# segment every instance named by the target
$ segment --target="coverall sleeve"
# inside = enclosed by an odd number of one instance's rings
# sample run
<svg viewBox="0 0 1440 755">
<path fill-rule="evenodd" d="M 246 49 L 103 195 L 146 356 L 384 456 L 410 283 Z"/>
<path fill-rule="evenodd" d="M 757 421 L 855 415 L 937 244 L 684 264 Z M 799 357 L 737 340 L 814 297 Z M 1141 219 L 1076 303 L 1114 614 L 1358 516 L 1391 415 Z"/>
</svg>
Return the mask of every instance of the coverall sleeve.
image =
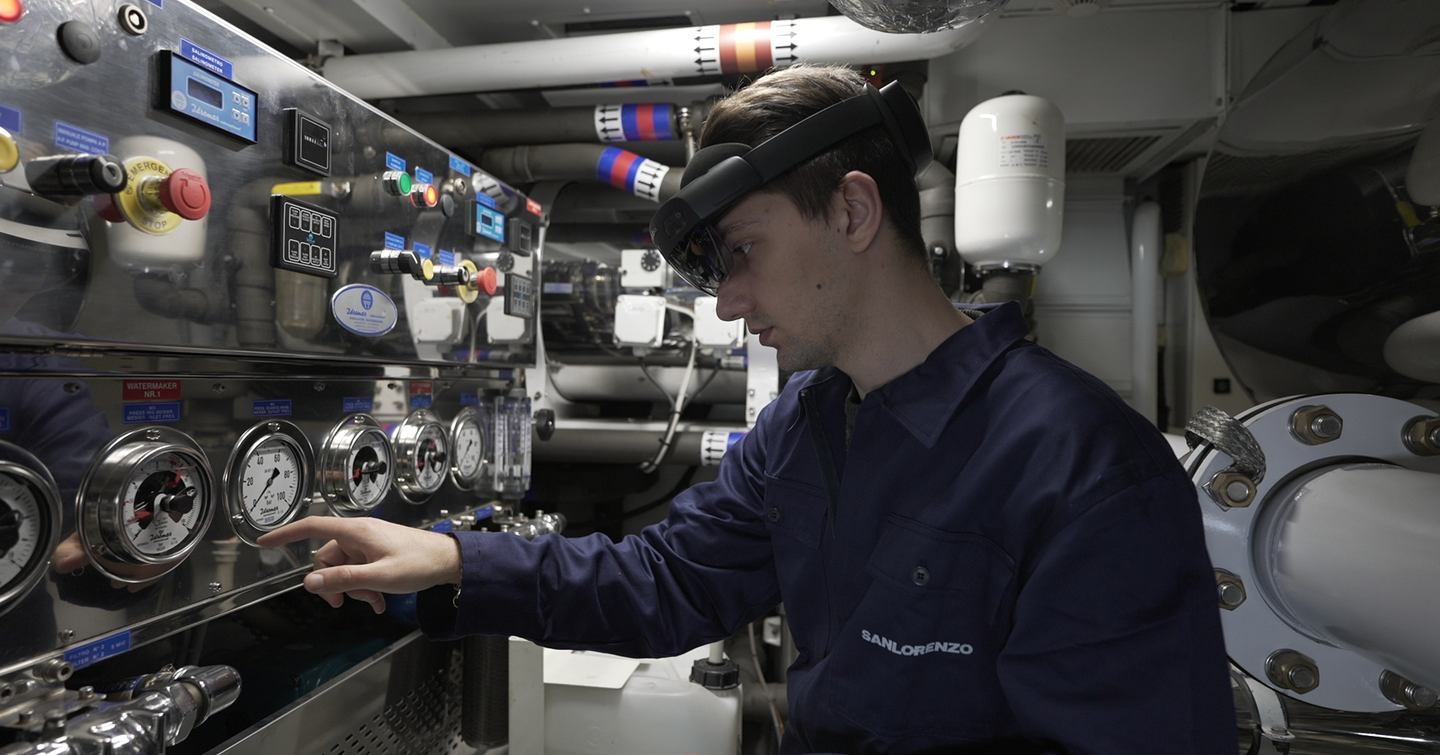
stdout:
<svg viewBox="0 0 1440 755">
<path fill-rule="evenodd" d="M 1002 687 L 1026 737 L 1046 743 L 1046 752 L 1082 755 L 1149 752 L 1176 755 L 1235 753 L 1236 730 L 1212 573 L 1193 490 L 1179 473 L 1154 475 L 1093 504 L 1058 531 L 1022 587 L 1015 606 L 1013 631 L 1000 657 L 998 669 Z"/>
<path fill-rule="evenodd" d="M 667 657 L 725 637 L 780 601 L 769 535 L 763 522 L 765 416 L 724 455 L 717 480 L 688 488 L 674 499 L 667 519 L 617 543 L 599 533 L 578 539 L 547 534 L 530 542 L 509 533 L 455 532 L 462 555 L 462 586 L 456 608 L 449 587 L 421 593 L 417 607 L 422 628 L 433 637 L 452 637 L 469 634 L 516 635 L 550 647 L 591 649 L 635 657 Z"/>
</svg>

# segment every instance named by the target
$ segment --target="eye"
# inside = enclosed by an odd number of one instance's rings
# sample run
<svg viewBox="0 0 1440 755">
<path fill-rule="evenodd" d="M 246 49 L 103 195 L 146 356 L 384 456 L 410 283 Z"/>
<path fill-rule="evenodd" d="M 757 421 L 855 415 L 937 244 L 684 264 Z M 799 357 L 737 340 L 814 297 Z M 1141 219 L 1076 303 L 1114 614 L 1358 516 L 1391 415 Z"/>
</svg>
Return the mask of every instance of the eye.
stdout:
<svg viewBox="0 0 1440 755">
<path fill-rule="evenodd" d="M 730 252 L 732 256 L 747 255 L 750 251 L 752 246 L 752 242 L 744 242 L 732 246 Z"/>
</svg>

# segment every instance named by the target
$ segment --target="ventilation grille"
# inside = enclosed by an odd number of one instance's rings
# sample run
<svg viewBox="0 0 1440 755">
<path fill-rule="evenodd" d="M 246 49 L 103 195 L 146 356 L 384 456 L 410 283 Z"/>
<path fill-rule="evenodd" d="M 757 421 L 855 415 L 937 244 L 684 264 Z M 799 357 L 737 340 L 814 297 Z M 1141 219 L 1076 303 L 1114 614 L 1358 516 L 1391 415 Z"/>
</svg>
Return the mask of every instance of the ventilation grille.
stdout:
<svg viewBox="0 0 1440 755">
<path fill-rule="evenodd" d="M 1311 176 L 1330 171 L 1353 163 L 1378 162 L 1409 148 L 1413 133 L 1392 138 L 1380 139 L 1363 144 L 1284 155 L 1256 156 L 1238 156 L 1219 150 L 1212 155 L 1205 168 L 1201 192 L 1207 196 L 1272 191 Z"/>
<path fill-rule="evenodd" d="M 1122 174 L 1125 168 L 1160 141 L 1161 136 L 1155 135 L 1102 138 L 1080 138 L 1066 140 L 1066 173 L 1082 174 Z"/>
<path fill-rule="evenodd" d="M 385 709 L 320 751 L 328 755 L 437 755 L 455 753 L 466 755 L 475 751 L 461 739 L 460 683 L 462 667 L 458 653 L 448 653 L 449 663 L 417 678 L 413 689 Z M 392 688 L 397 675 L 392 673 Z"/>
</svg>

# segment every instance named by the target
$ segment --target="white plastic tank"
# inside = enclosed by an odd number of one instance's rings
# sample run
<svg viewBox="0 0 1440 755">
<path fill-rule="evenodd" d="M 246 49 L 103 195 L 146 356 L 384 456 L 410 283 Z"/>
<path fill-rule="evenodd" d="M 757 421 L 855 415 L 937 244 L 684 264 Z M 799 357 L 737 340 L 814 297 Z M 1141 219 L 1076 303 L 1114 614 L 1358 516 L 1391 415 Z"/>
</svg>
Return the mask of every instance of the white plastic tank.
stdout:
<svg viewBox="0 0 1440 755">
<path fill-rule="evenodd" d="M 959 130 L 956 174 L 955 245 L 965 262 L 980 269 L 1005 268 L 1035 269 L 1052 259 L 1060 247 L 1063 216 L 1065 179 L 1065 138 L 1063 116 L 1055 105 L 1042 98 L 1023 94 L 1008 94 L 980 103 L 965 116 Z"/>
<path fill-rule="evenodd" d="M 705 646 L 674 658 L 634 660 L 592 652 L 545 651 L 544 750 L 547 755 L 680 755 L 734 755 L 739 750 L 741 718 L 741 687 L 714 692 L 688 680 L 692 662 L 708 655 Z"/>
</svg>

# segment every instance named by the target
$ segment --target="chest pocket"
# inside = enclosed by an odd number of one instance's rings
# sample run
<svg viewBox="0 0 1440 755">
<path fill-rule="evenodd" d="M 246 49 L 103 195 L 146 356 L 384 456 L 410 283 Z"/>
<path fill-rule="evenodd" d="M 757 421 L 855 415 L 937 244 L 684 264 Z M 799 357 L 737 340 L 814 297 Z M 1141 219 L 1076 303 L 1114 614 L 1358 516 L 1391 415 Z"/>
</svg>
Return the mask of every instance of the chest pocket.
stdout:
<svg viewBox="0 0 1440 755">
<path fill-rule="evenodd" d="M 791 540 L 813 547 L 818 546 L 825 527 L 828 499 L 825 492 L 814 486 L 793 480 L 767 476 L 763 515 L 773 538 Z"/>
<path fill-rule="evenodd" d="M 865 568 L 871 584 L 838 635 L 827 664 L 837 672 L 829 685 L 833 709 L 868 730 L 898 736 L 920 732 L 985 737 L 1010 719 L 996 674 L 996 659 L 1008 633 L 1014 581 L 1013 563 L 992 541 L 977 535 L 943 532 L 895 515 L 887 518 Z"/>
</svg>

